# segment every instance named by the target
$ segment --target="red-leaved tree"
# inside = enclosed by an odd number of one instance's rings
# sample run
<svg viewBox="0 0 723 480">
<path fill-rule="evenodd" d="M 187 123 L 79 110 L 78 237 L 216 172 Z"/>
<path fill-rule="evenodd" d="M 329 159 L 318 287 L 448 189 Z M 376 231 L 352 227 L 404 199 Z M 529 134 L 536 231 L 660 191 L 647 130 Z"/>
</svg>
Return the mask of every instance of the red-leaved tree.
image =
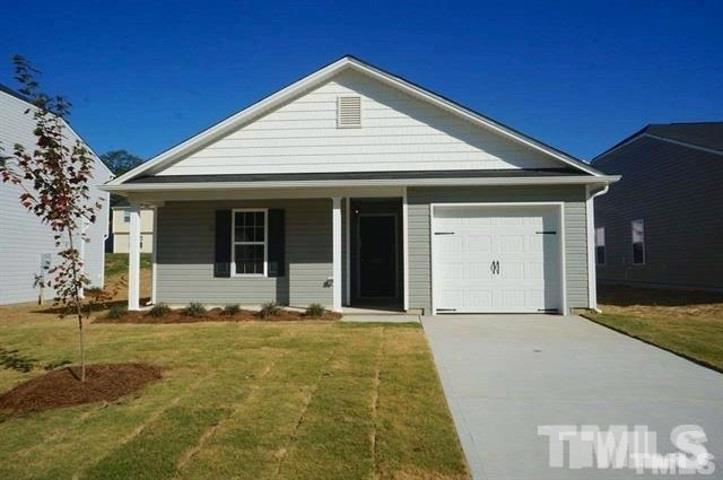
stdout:
<svg viewBox="0 0 723 480">
<path fill-rule="evenodd" d="M 0 176 L 3 182 L 20 186 L 19 200 L 22 206 L 35 215 L 52 230 L 60 261 L 50 269 L 49 285 L 55 289 L 55 304 L 61 307 L 61 316 L 70 312 L 77 317 L 79 333 L 80 361 L 80 379 L 85 382 L 84 313 L 91 311 L 84 308 L 83 289 L 91 285 L 78 247 L 81 242 L 87 241 L 85 230 L 88 225 L 95 222 L 97 213 L 101 207 L 100 199 L 91 199 L 90 181 L 93 177 L 94 159 L 88 147 L 80 140 L 73 141 L 67 136 L 68 128 L 66 121 L 70 112 L 71 104 L 62 96 L 50 96 L 42 92 L 36 79 L 39 73 L 22 57 L 17 55 L 13 57 L 16 76 L 22 87 L 19 91 L 34 105 L 24 113 L 33 116 L 35 144 L 32 148 L 19 144 L 14 144 L 12 156 L 0 159 Z"/>
</svg>

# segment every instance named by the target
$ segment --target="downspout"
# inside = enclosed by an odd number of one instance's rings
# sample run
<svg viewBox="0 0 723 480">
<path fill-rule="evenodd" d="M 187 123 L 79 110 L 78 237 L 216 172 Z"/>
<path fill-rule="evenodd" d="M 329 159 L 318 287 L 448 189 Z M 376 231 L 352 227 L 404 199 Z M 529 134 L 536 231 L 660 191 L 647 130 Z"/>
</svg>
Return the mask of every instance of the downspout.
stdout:
<svg viewBox="0 0 723 480">
<path fill-rule="evenodd" d="M 589 308 L 597 313 L 602 313 L 597 307 L 597 285 L 595 253 L 595 242 L 594 203 L 594 199 L 607 193 L 609 189 L 609 185 L 607 184 L 599 191 L 590 195 L 590 186 L 586 187 L 587 198 L 586 203 L 586 207 L 588 247 L 588 282 Z"/>
</svg>

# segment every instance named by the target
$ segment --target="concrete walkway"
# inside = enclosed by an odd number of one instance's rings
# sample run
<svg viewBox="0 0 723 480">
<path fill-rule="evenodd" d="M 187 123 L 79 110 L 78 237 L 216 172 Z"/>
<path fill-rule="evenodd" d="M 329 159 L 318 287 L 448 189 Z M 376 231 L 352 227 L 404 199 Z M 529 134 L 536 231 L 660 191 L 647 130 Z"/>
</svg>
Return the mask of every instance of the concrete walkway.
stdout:
<svg viewBox="0 0 723 480">
<path fill-rule="evenodd" d="M 422 318 L 462 444 L 475 479 L 556 479 L 723 478 L 723 375 L 578 317 L 535 315 L 428 316 Z M 658 451 L 664 455 L 677 451 L 670 441 L 671 430 L 678 425 L 700 425 L 707 435 L 706 449 L 715 456 L 715 473 L 707 476 L 641 475 L 629 470 L 549 468 L 548 438 L 537 434 L 539 425 L 591 425 L 606 430 L 611 425 L 644 425 L 658 433 Z M 565 448 L 565 465 L 569 459 Z"/>
</svg>

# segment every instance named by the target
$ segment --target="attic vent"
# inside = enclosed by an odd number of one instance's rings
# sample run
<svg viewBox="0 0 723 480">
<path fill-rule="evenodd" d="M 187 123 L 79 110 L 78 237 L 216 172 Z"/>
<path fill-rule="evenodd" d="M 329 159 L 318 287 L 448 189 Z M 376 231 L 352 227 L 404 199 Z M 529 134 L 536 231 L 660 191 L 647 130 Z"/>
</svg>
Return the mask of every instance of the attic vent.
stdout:
<svg viewBox="0 0 723 480">
<path fill-rule="evenodd" d="M 339 96 L 337 104 L 337 128 L 361 128 L 361 98 L 358 96 Z"/>
</svg>

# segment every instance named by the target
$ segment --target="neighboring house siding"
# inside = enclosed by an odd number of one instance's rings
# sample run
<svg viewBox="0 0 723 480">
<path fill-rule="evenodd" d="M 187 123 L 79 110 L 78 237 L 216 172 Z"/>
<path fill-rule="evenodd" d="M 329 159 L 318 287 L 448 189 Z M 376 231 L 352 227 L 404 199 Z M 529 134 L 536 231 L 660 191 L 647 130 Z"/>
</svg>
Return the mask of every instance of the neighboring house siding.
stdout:
<svg viewBox="0 0 723 480">
<path fill-rule="evenodd" d="M 560 168 L 560 163 L 540 152 L 508 139 L 490 130 L 472 124 L 443 110 L 355 72 L 343 72 L 330 81 L 210 144 L 162 171 L 157 175 L 189 175 L 312 172 L 423 170 L 537 168 Z M 341 95 L 357 95 L 361 97 L 361 128 L 337 128 L 337 98 Z"/>
<path fill-rule="evenodd" d="M 129 253 L 129 233 L 113 233 L 113 253 L 120 253 L 125 254 Z M 141 253 L 152 253 L 153 241 L 153 235 L 150 233 L 141 233 Z"/>
<path fill-rule="evenodd" d="M 20 205 L 18 197 L 22 192 L 20 187 L 0 182 L 0 287 L 0 304 L 14 303 L 36 300 L 39 291 L 33 286 L 35 275 L 40 273 L 41 255 L 45 253 L 52 253 L 52 265 L 58 262 L 52 231 L 35 216 Z M 8 156 L 12 155 L 13 145 L 19 143 L 32 150 L 36 138 L 32 135 L 34 125 L 32 115 L 23 113 L 30 107 L 26 102 L 0 91 L 0 145 L 4 150 L 1 155 Z M 99 213 L 96 223 L 89 226 L 86 233 L 90 241 L 78 247 L 85 260 L 87 273 L 93 285 L 102 287 L 104 279 L 104 238 L 107 233 L 108 219 L 108 194 L 92 188 L 91 193 L 94 199 L 101 197 L 104 201 L 102 209 Z M 100 165 L 94 172 L 93 185 L 100 185 L 110 179 L 110 173 Z M 49 299 L 55 295 L 53 289 L 46 289 L 45 297 Z M 77 140 L 71 131 L 65 130 L 71 142 Z"/>
<path fill-rule="evenodd" d="M 125 214 L 128 208 L 117 207 L 112 210 L 113 214 L 112 228 L 113 236 L 113 253 L 129 253 L 129 235 L 130 223 L 125 220 Z M 142 209 L 140 217 L 141 223 L 141 253 L 151 253 L 153 246 L 153 209 Z"/>
<path fill-rule="evenodd" d="M 302 307 L 315 302 L 331 307 L 332 289 L 326 282 L 332 275 L 331 199 L 312 200 L 219 201 L 207 202 L 169 202 L 158 208 L 157 275 L 157 300 L 171 304 L 185 304 L 195 301 L 211 304 L 235 303 L 253 305 L 271 301 Z M 286 232 L 286 276 L 277 278 L 214 278 L 213 273 L 214 251 L 214 210 L 233 208 L 272 208 L 285 210 Z"/>
<path fill-rule="evenodd" d="M 723 289 L 723 214 L 723 156 L 647 137 L 643 137 L 596 160 L 594 166 L 614 174 L 622 174 L 622 180 L 611 186 L 609 193 L 595 200 L 595 223 L 597 227 L 604 226 L 606 231 L 606 263 L 597 267 L 599 282 L 649 286 L 661 286 Z M 645 265 L 632 265 L 631 220 L 644 219 L 645 231 Z"/>
<path fill-rule="evenodd" d="M 409 251 L 409 292 L 410 308 L 431 312 L 431 289 L 430 204 L 434 203 L 515 202 L 564 202 L 564 211 L 566 278 L 567 283 L 566 290 L 568 308 L 587 308 L 589 304 L 586 237 L 585 186 L 554 186 L 548 187 L 536 186 L 531 187 L 417 187 L 408 189 Z"/>
</svg>

